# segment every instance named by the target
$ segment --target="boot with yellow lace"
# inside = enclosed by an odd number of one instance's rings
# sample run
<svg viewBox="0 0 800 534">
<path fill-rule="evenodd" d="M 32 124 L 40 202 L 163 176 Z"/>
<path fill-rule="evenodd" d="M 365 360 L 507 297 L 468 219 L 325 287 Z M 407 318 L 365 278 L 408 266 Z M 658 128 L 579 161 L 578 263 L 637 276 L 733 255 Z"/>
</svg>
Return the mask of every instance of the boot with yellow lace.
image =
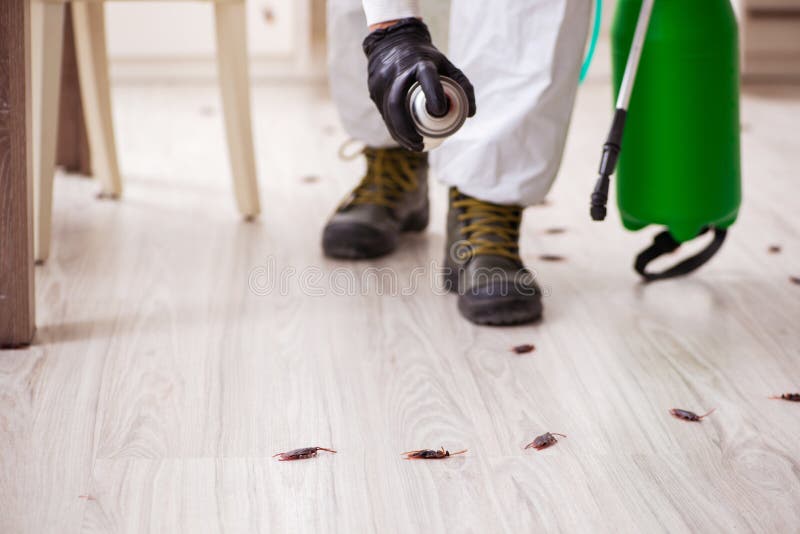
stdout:
<svg viewBox="0 0 800 534">
<path fill-rule="evenodd" d="M 429 208 L 427 179 L 428 169 L 427 154 L 411 152 L 400 148 L 367 148 L 363 150 L 367 161 L 367 172 L 356 188 L 343 200 L 324 228 L 322 241 L 323 251 L 329 257 L 344 259 L 363 259 L 380 257 L 395 251 L 401 232 L 421 232 L 428 226 Z"/>
<path fill-rule="evenodd" d="M 444 275 L 446 288 L 458 293 L 458 308 L 463 316 L 474 323 L 485 325 L 511 325 L 528 323 L 538 320 L 542 314 L 541 292 L 531 272 L 524 266 L 519 254 L 519 232 L 522 214 L 522 207 L 491 204 L 463 194 L 455 188 L 450 189 L 446 254 Z"/>
</svg>

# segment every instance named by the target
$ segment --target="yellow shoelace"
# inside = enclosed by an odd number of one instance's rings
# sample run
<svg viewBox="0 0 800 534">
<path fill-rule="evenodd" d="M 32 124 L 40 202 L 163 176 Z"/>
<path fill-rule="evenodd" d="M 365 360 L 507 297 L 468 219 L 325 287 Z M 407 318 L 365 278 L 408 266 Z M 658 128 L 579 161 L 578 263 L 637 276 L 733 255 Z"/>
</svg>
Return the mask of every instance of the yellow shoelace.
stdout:
<svg viewBox="0 0 800 534">
<path fill-rule="evenodd" d="M 353 192 L 351 205 L 364 204 L 371 204 L 394 208 L 406 193 L 414 191 L 419 187 L 417 172 L 425 157 L 398 149 L 379 149 L 365 148 L 364 153 L 367 159 L 367 172 Z"/>
<path fill-rule="evenodd" d="M 521 207 L 498 205 L 463 196 L 454 190 L 452 204 L 454 209 L 465 210 L 457 217 L 460 222 L 470 221 L 460 229 L 460 233 L 471 245 L 470 256 L 483 255 L 493 255 L 505 257 L 517 262 L 521 262 L 518 241 L 522 212 Z"/>
</svg>

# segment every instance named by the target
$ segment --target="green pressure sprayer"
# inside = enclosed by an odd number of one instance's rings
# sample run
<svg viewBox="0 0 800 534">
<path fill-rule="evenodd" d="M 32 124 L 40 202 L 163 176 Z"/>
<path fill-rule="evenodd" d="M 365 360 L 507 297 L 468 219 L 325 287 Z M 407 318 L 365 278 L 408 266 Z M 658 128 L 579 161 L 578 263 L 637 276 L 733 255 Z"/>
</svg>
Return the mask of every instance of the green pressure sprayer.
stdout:
<svg viewBox="0 0 800 534">
<path fill-rule="evenodd" d="M 616 182 L 617 200 L 624 228 L 635 231 L 651 224 L 666 226 L 667 230 L 657 235 L 654 243 L 636 258 L 635 269 L 648 281 L 684 275 L 700 267 L 718 251 L 725 239 L 727 229 L 735 222 L 741 201 L 738 42 L 737 23 L 729 0 L 619 0 L 612 32 L 612 59 L 617 101 L 613 123 L 603 151 L 599 177 L 591 199 L 591 215 L 594 220 L 605 219 L 610 178 L 619 162 Z M 647 264 L 706 232 L 713 232 L 713 240 L 699 253 L 662 272 L 648 272 Z"/>
</svg>

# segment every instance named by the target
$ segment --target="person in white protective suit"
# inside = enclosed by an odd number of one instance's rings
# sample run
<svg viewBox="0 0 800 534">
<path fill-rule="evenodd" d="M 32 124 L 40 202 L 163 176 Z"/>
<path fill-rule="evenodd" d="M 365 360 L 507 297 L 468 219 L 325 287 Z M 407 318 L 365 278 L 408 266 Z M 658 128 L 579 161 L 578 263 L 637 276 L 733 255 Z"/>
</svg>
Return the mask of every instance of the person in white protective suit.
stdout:
<svg viewBox="0 0 800 534">
<path fill-rule="evenodd" d="M 417 80 L 422 86 L 430 114 L 443 115 L 449 109 L 438 76 L 453 78 L 467 93 L 473 118 L 441 146 L 429 153 L 434 175 L 450 187 L 445 272 L 447 287 L 458 292 L 459 311 L 477 324 L 517 324 L 537 320 L 542 314 L 541 293 L 519 255 L 519 230 L 523 208 L 543 201 L 559 169 L 576 92 L 591 12 L 590 0 L 451 0 L 449 57 L 445 57 L 434 45 L 421 17 L 419 0 L 362 0 L 328 0 L 329 63 L 331 91 L 348 135 L 366 144 L 367 174 L 338 207 L 323 230 L 323 250 L 330 257 L 350 259 L 374 258 L 394 251 L 400 232 L 425 230 L 428 222 L 428 156 L 422 151 L 422 140 L 412 124 L 404 97 Z"/>
</svg>

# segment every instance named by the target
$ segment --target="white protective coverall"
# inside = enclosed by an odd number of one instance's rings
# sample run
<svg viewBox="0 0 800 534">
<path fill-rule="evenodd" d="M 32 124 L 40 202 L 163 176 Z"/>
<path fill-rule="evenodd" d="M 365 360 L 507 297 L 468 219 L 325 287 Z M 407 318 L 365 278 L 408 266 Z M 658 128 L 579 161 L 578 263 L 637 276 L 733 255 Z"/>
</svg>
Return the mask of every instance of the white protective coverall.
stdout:
<svg viewBox="0 0 800 534">
<path fill-rule="evenodd" d="M 592 0 L 451 0 L 448 57 L 473 83 L 476 95 L 477 114 L 466 122 L 465 126 L 430 155 L 432 174 L 442 182 L 478 199 L 499 204 L 531 205 L 541 202 L 550 188 L 559 168 L 576 93 L 592 9 Z M 329 63 L 331 90 L 346 131 L 352 137 L 372 147 L 396 147 L 368 93 L 366 60 L 360 45 L 368 32 L 368 24 L 420 15 L 419 0 L 362 0 L 345 0 L 328 0 Z"/>
</svg>

